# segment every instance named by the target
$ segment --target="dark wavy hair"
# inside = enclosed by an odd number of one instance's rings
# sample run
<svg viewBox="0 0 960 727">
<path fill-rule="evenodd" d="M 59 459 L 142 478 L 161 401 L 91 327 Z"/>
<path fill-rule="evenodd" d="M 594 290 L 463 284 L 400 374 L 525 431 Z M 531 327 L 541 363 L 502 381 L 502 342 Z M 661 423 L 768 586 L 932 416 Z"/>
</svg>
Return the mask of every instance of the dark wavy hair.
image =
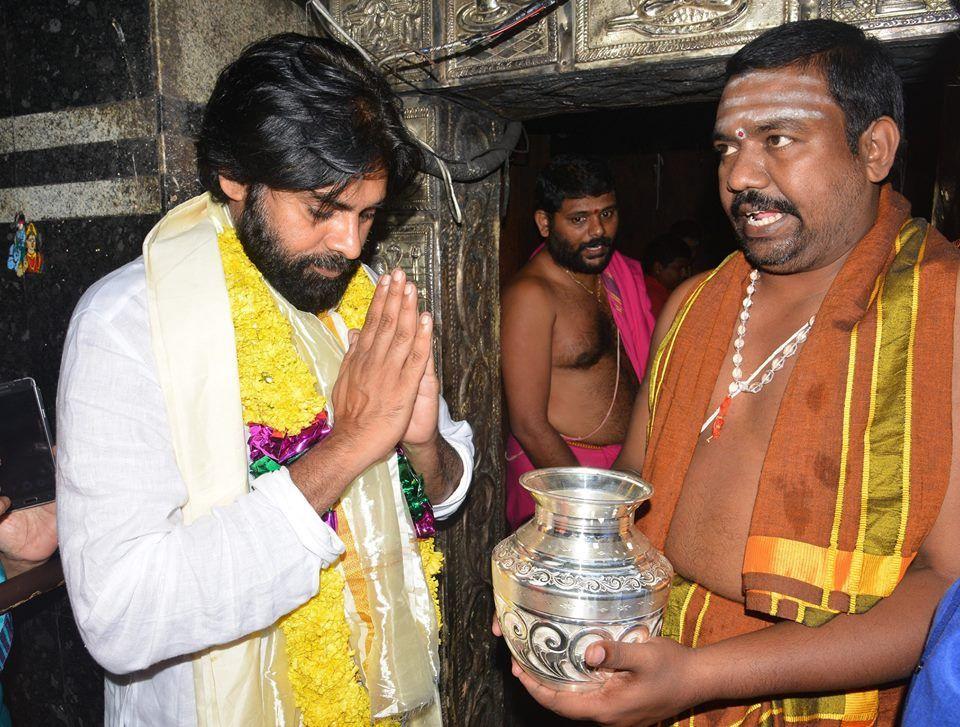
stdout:
<svg viewBox="0 0 960 727">
<path fill-rule="evenodd" d="M 401 103 L 382 76 L 354 50 L 333 40 L 285 32 L 253 43 L 220 73 L 204 113 L 196 145 L 198 169 L 202 185 L 220 202 L 228 201 L 219 183 L 219 175 L 242 184 L 261 185 L 280 190 L 295 191 L 331 188 L 328 195 L 334 198 L 353 180 L 374 173 L 387 172 L 389 195 L 401 191 L 411 181 L 422 161 L 421 153 L 403 121 Z"/>
<path fill-rule="evenodd" d="M 586 155 L 563 154 L 553 158 L 537 177 L 535 188 L 535 209 L 551 214 L 559 210 L 565 199 L 575 199 L 585 197 L 595 197 L 615 191 L 613 175 L 605 161 L 599 157 Z"/>
<path fill-rule="evenodd" d="M 854 155 L 858 154 L 859 138 L 872 122 L 883 116 L 888 116 L 896 122 L 902 136 L 904 132 L 904 119 L 902 82 L 890 57 L 877 39 L 868 37 L 860 28 L 832 20 L 819 19 L 787 23 L 767 31 L 743 47 L 727 61 L 726 80 L 751 70 L 774 69 L 794 65 L 819 71 L 826 80 L 831 95 L 844 113 L 847 144 Z"/>
</svg>

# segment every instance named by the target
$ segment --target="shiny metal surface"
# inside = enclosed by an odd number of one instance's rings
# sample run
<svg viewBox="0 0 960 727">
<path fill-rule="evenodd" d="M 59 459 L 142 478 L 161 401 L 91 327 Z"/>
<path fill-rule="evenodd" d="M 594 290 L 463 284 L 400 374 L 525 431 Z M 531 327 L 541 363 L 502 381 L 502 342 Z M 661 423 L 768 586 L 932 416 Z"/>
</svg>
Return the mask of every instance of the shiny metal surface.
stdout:
<svg viewBox="0 0 960 727">
<path fill-rule="evenodd" d="M 645 629 L 652 635 L 659 634 L 673 570 L 666 558 L 655 550 L 633 522 L 636 509 L 653 494 L 651 485 L 629 474 L 590 468 L 551 468 L 532 471 L 521 478 L 521 483 L 537 501 L 535 517 L 498 544 L 492 554 L 492 579 L 497 613 L 506 642 L 518 663 L 535 678 L 558 689 L 581 690 L 596 687 L 606 676 L 584 664 L 584 652 L 592 642 L 603 639 L 631 642 L 641 637 Z"/>
</svg>

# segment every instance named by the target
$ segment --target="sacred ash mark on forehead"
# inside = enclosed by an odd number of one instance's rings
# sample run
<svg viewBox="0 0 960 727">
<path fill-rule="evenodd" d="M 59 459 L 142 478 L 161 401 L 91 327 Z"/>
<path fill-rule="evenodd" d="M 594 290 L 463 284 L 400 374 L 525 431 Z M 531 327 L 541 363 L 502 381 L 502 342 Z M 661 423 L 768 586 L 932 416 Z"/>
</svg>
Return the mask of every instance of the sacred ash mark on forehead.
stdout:
<svg viewBox="0 0 960 727">
<path fill-rule="evenodd" d="M 799 75 L 794 71 L 779 70 L 770 71 L 752 71 L 736 77 L 726 85 L 718 110 L 716 128 L 721 135 L 735 127 L 734 135 L 742 140 L 747 133 L 739 133 L 748 125 L 759 125 L 769 121 L 789 121 L 800 122 L 825 118 L 827 110 L 836 103 L 825 90 L 823 80 L 819 75 L 807 74 Z M 768 90 L 773 86 L 781 86 L 776 90 Z"/>
<path fill-rule="evenodd" d="M 747 71 L 731 79 L 724 87 L 724 93 L 732 92 L 745 84 L 754 84 L 758 82 L 781 80 L 785 83 L 793 86 L 812 87 L 820 87 L 823 83 L 822 77 L 815 73 L 805 72 L 799 75 L 793 67 L 774 69 L 759 69 Z"/>
</svg>

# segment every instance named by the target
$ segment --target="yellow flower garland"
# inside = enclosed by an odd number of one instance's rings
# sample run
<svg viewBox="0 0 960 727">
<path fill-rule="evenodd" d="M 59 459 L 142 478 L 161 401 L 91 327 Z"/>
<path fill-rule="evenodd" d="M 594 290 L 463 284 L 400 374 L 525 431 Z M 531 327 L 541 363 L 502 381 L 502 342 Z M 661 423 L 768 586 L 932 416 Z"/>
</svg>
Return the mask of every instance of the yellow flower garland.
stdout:
<svg viewBox="0 0 960 727">
<path fill-rule="evenodd" d="M 326 400 L 318 391 L 315 378 L 292 344 L 293 329 L 277 307 L 260 273 L 247 257 L 233 229 L 228 227 L 218 237 L 235 333 L 241 396 L 245 422 L 254 422 L 269 426 L 279 433 L 296 434 L 313 421 L 317 413 L 326 407 Z"/>
<path fill-rule="evenodd" d="M 296 433 L 313 422 L 315 415 L 326 406 L 326 399 L 318 392 L 316 379 L 294 348 L 292 327 L 274 303 L 261 274 L 248 259 L 233 229 L 227 227 L 218 237 L 235 333 L 244 421 L 266 424 L 278 432 Z M 369 694 L 363 685 L 349 640 L 350 633 L 344 610 L 344 576 L 334 565 L 322 570 L 318 594 L 278 622 L 285 636 L 289 676 L 305 727 L 368 727 L 371 723 Z M 375 287 L 361 268 L 351 281 L 337 310 L 349 328 L 362 328 Z M 431 538 L 418 541 L 426 581 L 434 602 L 439 629 L 441 616 L 437 578 L 444 560 Z M 378 727 L 401 727 L 398 719 L 390 718 L 375 721 Z"/>
</svg>

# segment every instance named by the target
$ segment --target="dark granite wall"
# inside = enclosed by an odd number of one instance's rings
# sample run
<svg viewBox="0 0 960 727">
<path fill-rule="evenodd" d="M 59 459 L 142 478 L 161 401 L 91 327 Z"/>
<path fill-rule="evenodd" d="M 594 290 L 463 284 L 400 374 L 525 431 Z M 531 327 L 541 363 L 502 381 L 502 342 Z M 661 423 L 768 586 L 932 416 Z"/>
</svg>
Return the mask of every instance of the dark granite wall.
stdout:
<svg viewBox="0 0 960 727">
<path fill-rule="evenodd" d="M 71 107 L 99 104 L 150 95 L 155 84 L 153 76 L 154 63 L 149 48 L 149 1 L 143 0 L 0 0 L 0 13 L 5 29 L 0 40 L 4 73 L 0 110 L 2 116 L 55 111 Z"/>
<path fill-rule="evenodd" d="M 80 296 L 94 281 L 139 255 L 143 238 L 162 212 L 198 192 L 192 145 L 202 107 L 219 69 L 246 44 L 267 34 L 289 30 L 309 31 L 301 6 L 289 0 L 0 0 L 0 375 L 0 381 L 27 376 L 36 378 L 53 424 L 61 351 L 69 318 Z M 102 672 L 83 647 L 63 587 L 14 610 L 14 647 L 1 680 L 16 725 L 98 725 L 103 723 Z M 44 273 L 20 278 L 5 266 L 16 214 L 21 208 L 41 233 Z"/>
<path fill-rule="evenodd" d="M 160 194 L 133 195 L 130 205 L 124 201 L 122 187 L 158 177 L 154 59 L 151 52 L 149 0 L 0 0 L 4 31 L 0 37 L 0 369 L 0 381 L 29 375 L 36 378 L 52 421 L 62 343 L 71 312 L 83 291 L 94 281 L 138 255 L 142 238 L 158 217 Z M 15 644 L 2 678 L 6 700 L 16 725 L 100 725 L 103 720 L 102 672 L 83 647 L 63 587 L 15 610 Z M 45 272 L 19 278 L 6 267 L 7 252 L 13 236 L 12 217 L 20 206 L 41 232 Z"/>
<path fill-rule="evenodd" d="M 151 226 L 159 209 L 159 195 L 149 214 L 102 215 L 99 205 L 110 187 L 95 182 L 157 176 L 157 135 L 141 136 L 143 129 L 156 128 L 155 103 L 150 100 L 156 83 L 149 39 L 150 17 L 148 0 L 0 0 L 0 13 L 7 31 L 0 36 L 0 198 L 0 237 L 3 262 L 0 266 L 0 380 L 29 375 L 37 379 L 52 419 L 60 352 L 68 318 L 81 292 L 100 276 L 134 257 L 144 233 Z M 6 255 L 13 236 L 11 209 L 22 208 L 41 233 L 46 268 L 43 274 L 18 278 L 6 266 Z M 116 119 L 109 130 L 102 129 L 110 111 L 96 111 L 145 98 L 147 125 Z M 43 202 L 50 193 L 73 197 L 75 216 L 65 219 Z M 84 144 L 84 138 L 121 137 Z M 123 212 L 123 200 L 115 200 L 112 206 Z M 85 108 L 85 117 L 70 112 Z"/>
</svg>

